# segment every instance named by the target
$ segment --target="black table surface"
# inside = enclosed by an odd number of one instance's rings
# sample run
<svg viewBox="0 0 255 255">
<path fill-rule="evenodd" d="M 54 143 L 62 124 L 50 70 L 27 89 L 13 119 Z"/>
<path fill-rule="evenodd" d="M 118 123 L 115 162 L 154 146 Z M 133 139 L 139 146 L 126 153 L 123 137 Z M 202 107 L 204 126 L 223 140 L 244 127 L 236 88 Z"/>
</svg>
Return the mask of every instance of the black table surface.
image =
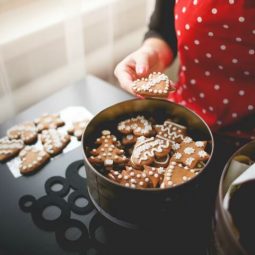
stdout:
<svg viewBox="0 0 255 255">
<path fill-rule="evenodd" d="M 45 184 L 48 179 L 53 176 L 61 176 L 65 177 L 66 168 L 74 161 L 82 160 L 82 149 L 81 146 L 67 153 L 59 155 L 42 169 L 34 175 L 15 178 L 9 170 L 6 164 L 0 164 L 0 254 L 17 255 L 41 255 L 75 254 L 111 254 L 115 253 L 120 254 L 178 254 L 173 252 L 169 253 L 167 247 L 171 247 L 171 240 L 167 240 L 167 236 L 164 237 L 168 244 L 163 248 L 156 244 L 158 240 L 155 240 L 155 245 L 143 250 L 144 246 L 149 245 L 150 240 L 144 240 L 139 243 L 139 237 L 134 233 L 129 233 L 128 230 L 123 230 L 119 227 L 112 226 L 104 229 L 97 223 L 100 230 L 96 230 L 94 226 L 94 240 L 88 244 L 84 243 L 84 246 L 79 244 L 69 246 L 62 242 L 58 235 L 60 226 L 53 228 L 44 228 L 31 213 L 22 211 L 20 207 L 20 200 L 25 195 L 31 195 L 37 200 L 46 196 L 45 188 Z M 86 79 L 73 84 L 54 94 L 11 119 L 0 125 L 0 137 L 5 136 L 7 129 L 14 125 L 27 120 L 31 120 L 46 112 L 49 113 L 55 113 L 69 106 L 83 106 L 94 115 L 106 107 L 125 100 L 131 99 L 132 96 L 118 88 L 111 85 L 93 76 L 87 76 Z M 104 221 L 95 209 L 86 215 L 78 214 L 71 212 L 70 217 L 74 220 L 80 221 L 88 229 L 92 227 L 89 224 L 91 220 L 100 222 Z M 133 245 L 128 242 L 136 242 L 130 238 L 135 238 L 138 245 Z M 102 244 L 109 239 L 108 247 Z M 108 238 L 112 234 L 115 240 Z M 195 254 L 194 252 L 186 253 L 184 254 Z M 74 232 L 73 236 L 80 234 Z M 180 248 L 185 248 L 185 244 Z M 206 254 L 197 252 L 197 254 Z"/>
</svg>

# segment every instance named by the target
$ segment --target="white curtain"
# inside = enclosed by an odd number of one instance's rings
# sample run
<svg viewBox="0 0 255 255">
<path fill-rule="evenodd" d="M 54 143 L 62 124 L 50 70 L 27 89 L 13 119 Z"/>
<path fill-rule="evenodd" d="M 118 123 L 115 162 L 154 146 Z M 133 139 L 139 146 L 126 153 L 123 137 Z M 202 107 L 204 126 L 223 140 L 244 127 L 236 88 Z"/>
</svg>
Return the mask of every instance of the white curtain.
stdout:
<svg viewBox="0 0 255 255">
<path fill-rule="evenodd" d="M 0 112 L 0 123 L 63 87 L 85 78 L 87 73 L 95 75 L 112 83 L 116 82 L 113 76 L 113 70 L 116 63 L 139 46 L 146 28 L 146 23 L 154 4 L 154 0 L 55 0 L 0 0 L 0 109 L 6 109 Z"/>
</svg>

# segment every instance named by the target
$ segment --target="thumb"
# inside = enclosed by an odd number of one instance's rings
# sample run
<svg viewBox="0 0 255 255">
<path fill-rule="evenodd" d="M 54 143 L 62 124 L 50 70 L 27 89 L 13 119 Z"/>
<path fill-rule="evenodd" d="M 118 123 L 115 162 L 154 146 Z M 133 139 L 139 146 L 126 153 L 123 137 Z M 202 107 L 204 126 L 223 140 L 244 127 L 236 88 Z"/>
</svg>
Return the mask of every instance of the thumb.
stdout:
<svg viewBox="0 0 255 255">
<path fill-rule="evenodd" d="M 140 53 L 138 57 L 137 55 L 136 61 L 135 59 L 136 63 L 136 64 L 135 68 L 136 72 L 139 76 L 144 76 L 148 74 L 149 70 L 149 59 L 147 54 L 143 53 L 141 53 L 141 55 Z"/>
</svg>

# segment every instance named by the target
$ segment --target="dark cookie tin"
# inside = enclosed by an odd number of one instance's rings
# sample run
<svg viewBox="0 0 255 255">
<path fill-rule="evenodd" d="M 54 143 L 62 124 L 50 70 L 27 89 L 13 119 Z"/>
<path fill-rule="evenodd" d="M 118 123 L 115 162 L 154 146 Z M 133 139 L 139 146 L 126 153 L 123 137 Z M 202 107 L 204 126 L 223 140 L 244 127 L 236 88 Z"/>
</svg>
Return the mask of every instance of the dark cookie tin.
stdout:
<svg viewBox="0 0 255 255">
<path fill-rule="evenodd" d="M 101 135 L 101 131 L 105 129 L 111 130 L 113 134 L 117 135 L 112 130 L 117 130 L 117 124 L 122 120 L 139 115 L 143 115 L 146 117 L 153 117 L 157 123 L 163 123 L 164 120 L 169 117 L 174 121 L 182 125 L 187 126 L 189 135 L 195 140 L 203 140 L 212 141 L 209 144 L 209 152 L 212 158 L 214 146 L 214 140 L 211 131 L 205 122 L 195 113 L 180 105 L 165 100 L 155 99 L 135 99 L 116 104 L 98 113 L 89 123 L 83 135 L 82 140 L 84 151 L 85 166 L 87 175 L 87 182 L 89 194 L 92 201 L 101 214 L 115 223 L 128 228 L 141 228 L 170 226 L 174 231 L 175 227 L 183 226 L 191 220 L 187 220 L 187 211 L 191 216 L 197 213 L 191 211 L 197 206 L 192 202 L 197 193 L 202 193 L 201 184 L 206 176 L 208 166 L 210 159 L 206 162 L 204 170 L 195 177 L 186 183 L 172 188 L 162 189 L 136 189 L 128 188 L 113 182 L 107 178 L 91 165 L 87 158 L 89 149 L 95 146 L 94 141 Z"/>
</svg>

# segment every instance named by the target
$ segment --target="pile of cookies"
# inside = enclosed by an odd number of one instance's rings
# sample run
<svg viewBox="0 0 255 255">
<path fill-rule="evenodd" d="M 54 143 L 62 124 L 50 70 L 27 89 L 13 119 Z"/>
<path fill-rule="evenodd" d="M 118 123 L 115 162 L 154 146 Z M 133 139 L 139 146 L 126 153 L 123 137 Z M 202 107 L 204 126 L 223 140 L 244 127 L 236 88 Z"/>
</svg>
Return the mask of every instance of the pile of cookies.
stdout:
<svg viewBox="0 0 255 255">
<path fill-rule="evenodd" d="M 19 155 L 20 161 L 19 169 L 21 174 L 28 174 L 36 171 L 49 161 L 50 158 L 62 152 L 65 147 L 67 146 L 71 139 L 70 135 L 76 136 L 79 141 L 88 122 L 88 120 L 84 120 L 74 123 L 68 130 L 68 134 L 58 130 L 58 128 L 64 126 L 65 122 L 61 119 L 59 114 L 45 114 L 40 117 L 32 121 L 28 121 L 14 126 L 7 130 L 7 136 L 0 139 L 0 162 L 5 162 Z"/>
<path fill-rule="evenodd" d="M 148 119 L 141 115 L 124 120 L 117 124 L 116 128 L 112 130 L 103 130 L 100 137 L 95 142 L 97 147 L 89 149 L 89 155 L 88 159 L 92 165 L 111 180 L 127 187 L 134 188 L 170 188 L 187 182 L 201 172 L 210 156 L 207 151 L 207 141 L 196 141 L 187 135 L 188 131 L 186 127 L 167 119 L 161 124 L 153 123 Z"/>
</svg>

